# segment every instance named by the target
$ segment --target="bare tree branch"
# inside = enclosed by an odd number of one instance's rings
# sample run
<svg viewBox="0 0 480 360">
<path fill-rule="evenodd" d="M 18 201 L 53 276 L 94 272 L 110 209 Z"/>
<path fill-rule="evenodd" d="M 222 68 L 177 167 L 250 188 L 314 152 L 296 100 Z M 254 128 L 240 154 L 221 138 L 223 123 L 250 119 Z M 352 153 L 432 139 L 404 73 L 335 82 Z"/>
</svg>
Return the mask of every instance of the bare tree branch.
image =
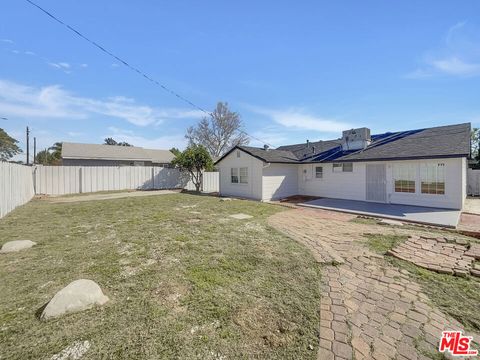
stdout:
<svg viewBox="0 0 480 360">
<path fill-rule="evenodd" d="M 243 128 L 243 124 L 238 113 L 230 111 L 228 107 L 228 103 L 219 102 L 213 113 L 211 118 L 205 117 L 195 126 L 189 127 L 185 136 L 189 141 L 189 145 L 196 144 L 203 145 L 213 157 L 219 157 L 232 147 L 238 145 L 244 145 L 249 143 L 248 136 L 241 132 Z"/>
</svg>

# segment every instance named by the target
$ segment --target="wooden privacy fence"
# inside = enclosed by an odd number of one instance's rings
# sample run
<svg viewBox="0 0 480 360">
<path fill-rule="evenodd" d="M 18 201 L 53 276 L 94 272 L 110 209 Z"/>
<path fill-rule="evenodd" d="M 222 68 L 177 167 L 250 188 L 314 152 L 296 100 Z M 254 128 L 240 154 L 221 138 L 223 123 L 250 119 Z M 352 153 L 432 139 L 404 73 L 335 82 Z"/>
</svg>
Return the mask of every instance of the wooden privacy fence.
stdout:
<svg viewBox="0 0 480 360">
<path fill-rule="evenodd" d="M 32 176 L 32 167 L 12 163 L 0 162 L 0 218 L 1 218 L 17 207 L 26 203 L 34 196 L 34 186 Z"/>
<path fill-rule="evenodd" d="M 106 166 L 87 167 L 73 166 L 29 166 L 0 162 L 0 218 L 4 216 L 18 206 L 26 203 L 36 194 L 59 195 L 105 191 L 137 189 L 141 190 L 162 189 L 179 189 L 196 190 L 189 178 L 188 174 L 181 172 L 177 169 L 157 167 L 130 166 L 126 167 Z M 204 172 L 202 192 L 219 192 L 219 176 L 218 172 Z"/>
<path fill-rule="evenodd" d="M 38 166 L 34 168 L 33 175 L 36 194 L 58 195 L 104 191 L 136 189 L 146 190 L 157 189 L 162 189 L 185 188 L 188 184 L 188 176 L 175 169 L 159 167 L 150 167 L 130 166 L 126 167 L 106 166 L 97 166 L 93 167 L 85 166 Z"/>
<path fill-rule="evenodd" d="M 33 168 L 33 176 L 36 194 L 58 195 L 104 191 L 136 189 L 142 190 L 163 189 L 180 189 L 195 190 L 195 187 L 189 179 L 188 174 L 181 172 L 177 169 L 159 167 L 127 166 L 123 167 L 109 166 L 97 166 L 93 167 L 83 166 L 38 166 Z M 213 192 L 218 191 L 218 173 L 204 173 L 204 182 L 203 191 L 208 192 Z"/>
<path fill-rule="evenodd" d="M 208 193 L 217 192 L 219 191 L 219 172 L 204 172 L 203 175 L 203 180 L 202 187 L 201 191 Z M 196 190 L 194 185 L 192 181 L 189 181 L 185 188 L 187 190 Z"/>
<path fill-rule="evenodd" d="M 480 169 L 468 169 L 467 172 L 467 194 L 471 196 L 480 196 Z"/>
</svg>

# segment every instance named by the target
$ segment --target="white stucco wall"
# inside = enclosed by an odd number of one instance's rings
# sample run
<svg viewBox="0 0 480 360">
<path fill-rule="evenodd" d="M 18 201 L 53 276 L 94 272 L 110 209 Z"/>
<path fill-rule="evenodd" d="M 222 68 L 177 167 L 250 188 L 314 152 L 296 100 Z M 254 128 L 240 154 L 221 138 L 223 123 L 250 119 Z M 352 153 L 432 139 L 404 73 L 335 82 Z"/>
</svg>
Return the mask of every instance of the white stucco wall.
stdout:
<svg viewBox="0 0 480 360">
<path fill-rule="evenodd" d="M 267 164 L 263 169 L 263 189 L 262 200 L 276 200 L 298 194 L 298 165 L 290 164 Z"/>
<path fill-rule="evenodd" d="M 445 159 L 401 161 L 394 161 L 386 162 L 387 202 L 401 204 L 462 209 L 466 195 L 466 173 L 467 163 L 465 158 L 449 158 Z M 357 200 L 366 200 L 366 162 L 353 162 L 353 172 L 332 173 L 332 163 L 300 165 L 298 170 L 299 194 L 306 195 Z M 420 163 L 445 163 L 445 195 L 422 194 L 420 187 Z M 393 168 L 393 163 L 407 163 L 414 164 L 416 169 L 416 193 L 394 193 Z M 315 166 L 323 166 L 323 179 L 315 179 Z"/>
<path fill-rule="evenodd" d="M 219 186 L 220 194 L 224 196 L 234 196 L 262 200 L 262 174 L 263 162 L 240 150 L 234 150 L 217 164 L 220 175 L 220 181 Z M 248 184 L 231 183 L 231 167 L 248 167 Z M 237 151 L 240 153 L 240 157 L 237 157 Z"/>
<path fill-rule="evenodd" d="M 387 165 L 387 198 L 391 203 L 435 207 L 440 207 L 458 209 L 462 209 L 466 195 L 466 162 L 465 158 L 448 158 L 446 159 L 403 161 L 405 163 L 409 163 L 414 164 L 417 170 L 416 175 L 416 193 L 395 193 L 394 191 L 392 162 Z M 445 195 L 425 194 L 421 194 L 420 183 L 420 173 L 419 169 L 422 163 L 445 163 Z"/>
<path fill-rule="evenodd" d="M 304 195 L 357 200 L 365 200 L 366 192 L 365 169 L 365 163 L 353 163 L 353 172 L 333 173 L 333 164 L 329 163 L 322 164 L 307 164 L 299 166 L 298 172 L 299 186 L 299 194 Z M 315 166 L 323 166 L 323 178 L 319 179 L 315 178 Z"/>
</svg>

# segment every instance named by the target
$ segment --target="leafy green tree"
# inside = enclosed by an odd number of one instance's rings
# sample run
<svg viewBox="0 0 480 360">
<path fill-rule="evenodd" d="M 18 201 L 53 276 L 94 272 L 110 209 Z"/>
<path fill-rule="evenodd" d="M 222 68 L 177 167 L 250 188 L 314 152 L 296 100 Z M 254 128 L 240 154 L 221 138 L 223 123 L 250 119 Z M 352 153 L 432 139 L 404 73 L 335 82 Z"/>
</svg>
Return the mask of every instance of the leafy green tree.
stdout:
<svg viewBox="0 0 480 360">
<path fill-rule="evenodd" d="M 59 163 L 61 162 L 62 144 L 61 142 L 56 142 L 48 149 L 50 153 L 52 159 L 51 162 L 54 163 Z"/>
<path fill-rule="evenodd" d="M 41 151 L 36 154 L 36 162 L 37 164 L 48 165 L 52 165 L 55 159 L 54 159 L 52 155 L 48 149 L 46 149 Z"/>
<path fill-rule="evenodd" d="M 18 147 L 17 143 L 19 141 L 9 136 L 4 130 L 0 128 L 0 160 L 4 161 L 8 160 L 13 157 L 13 156 L 22 152 L 22 150 Z"/>
<path fill-rule="evenodd" d="M 473 128 L 471 132 L 471 155 L 472 159 L 476 159 L 476 160 L 480 161 L 480 128 Z"/>
<path fill-rule="evenodd" d="M 213 161 L 209 153 L 204 146 L 200 145 L 191 145 L 184 151 L 179 154 L 172 162 L 172 164 L 181 170 L 189 173 L 191 179 L 195 186 L 197 192 L 200 191 L 202 185 L 203 179 L 203 171 L 208 171 L 213 169 Z"/>
<path fill-rule="evenodd" d="M 108 145 L 125 146 L 134 146 L 126 142 L 118 142 L 112 138 L 105 138 L 104 141 L 104 145 Z"/>
<path fill-rule="evenodd" d="M 175 155 L 175 156 L 179 156 L 177 155 L 181 154 L 181 152 L 178 148 L 174 147 L 172 147 L 169 151 Z"/>
</svg>

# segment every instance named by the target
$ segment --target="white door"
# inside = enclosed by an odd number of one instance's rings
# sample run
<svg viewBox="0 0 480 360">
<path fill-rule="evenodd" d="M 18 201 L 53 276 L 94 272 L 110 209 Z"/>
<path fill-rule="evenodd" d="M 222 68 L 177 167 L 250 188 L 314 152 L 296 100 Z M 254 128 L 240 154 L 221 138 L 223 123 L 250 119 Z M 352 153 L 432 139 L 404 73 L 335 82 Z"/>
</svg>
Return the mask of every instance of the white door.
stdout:
<svg viewBox="0 0 480 360">
<path fill-rule="evenodd" d="M 379 202 L 386 202 L 386 164 L 366 164 L 366 200 L 370 201 Z"/>
</svg>

